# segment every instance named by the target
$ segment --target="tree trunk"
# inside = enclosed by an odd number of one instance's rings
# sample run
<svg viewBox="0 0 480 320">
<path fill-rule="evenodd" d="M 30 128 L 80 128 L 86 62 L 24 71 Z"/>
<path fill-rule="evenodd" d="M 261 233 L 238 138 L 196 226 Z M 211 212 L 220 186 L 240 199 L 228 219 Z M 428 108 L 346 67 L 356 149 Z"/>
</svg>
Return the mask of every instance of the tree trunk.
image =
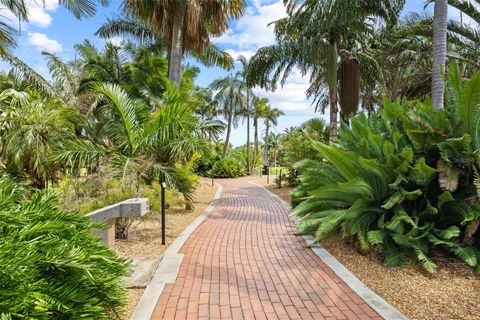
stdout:
<svg viewBox="0 0 480 320">
<path fill-rule="evenodd" d="M 223 158 L 224 156 L 225 158 L 228 147 L 230 138 L 232 123 L 232 117 L 233 119 L 232 112 L 230 111 L 228 112 L 227 127 L 227 131 L 225 140 L 224 144 L 223 153 Z"/>
<path fill-rule="evenodd" d="M 337 63 L 338 57 L 337 46 L 336 41 L 332 41 L 329 50 L 329 55 L 327 63 L 327 79 L 329 90 L 330 117 L 330 136 L 329 141 L 333 142 L 337 139 L 338 131 L 338 119 L 337 115 L 338 111 L 338 91 L 337 68 Z"/>
<path fill-rule="evenodd" d="M 264 164 L 268 165 L 268 144 L 269 126 L 269 122 L 270 121 L 266 120 L 266 127 L 264 143 Z"/>
<path fill-rule="evenodd" d="M 258 137 L 258 117 L 256 116 L 255 115 L 253 120 L 254 132 L 254 154 L 252 166 L 253 167 L 258 155 L 258 146 L 259 142 Z"/>
<path fill-rule="evenodd" d="M 169 63 L 168 76 L 171 81 L 179 88 L 181 81 L 181 66 L 183 54 L 183 50 L 184 22 L 187 5 L 187 1 L 183 0 L 175 0 L 175 11 L 173 14 L 173 21 L 171 42 L 171 46 L 169 54 Z"/>
<path fill-rule="evenodd" d="M 447 47 L 447 34 L 448 12 L 448 0 L 435 0 L 433 30 L 433 59 L 432 82 L 432 99 L 434 107 L 437 110 L 444 107 L 444 83 L 442 77 L 445 70 Z"/>
<path fill-rule="evenodd" d="M 247 99 L 246 103 L 247 119 L 247 163 L 247 174 L 249 175 L 251 174 L 250 157 L 250 126 L 249 99 L 249 90 L 247 86 L 246 100 Z"/>
</svg>

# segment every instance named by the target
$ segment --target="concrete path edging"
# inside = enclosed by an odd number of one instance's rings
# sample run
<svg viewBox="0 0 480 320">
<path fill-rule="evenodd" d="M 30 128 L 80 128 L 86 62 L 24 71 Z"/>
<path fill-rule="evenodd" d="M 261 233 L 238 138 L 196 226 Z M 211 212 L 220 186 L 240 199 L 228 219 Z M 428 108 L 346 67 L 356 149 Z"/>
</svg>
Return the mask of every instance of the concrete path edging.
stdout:
<svg viewBox="0 0 480 320">
<path fill-rule="evenodd" d="M 315 241 L 314 237 L 310 235 L 304 235 L 303 237 L 307 243 L 307 244 L 318 257 L 336 273 L 338 277 L 342 279 L 347 285 L 384 319 L 391 320 L 405 320 L 409 319 L 406 317 L 390 304 L 368 287 L 333 256 L 328 251 Z M 278 199 L 289 211 L 293 208 L 283 199 L 269 190 L 264 186 L 254 182 L 255 181 L 249 181 L 249 183 L 262 188 L 274 197 Z M 295 224 L 299 224 L 299 218 L 291 217 Z"/>
<path fill-rule="evenodd" d="M 207 208 L 176 238 L 163 254 L 163 257 L 158 266 L 150 282 L 146 288 L 130 319 L 131 320 L 150 320 L 159 298 L 164 289 L 166 284 L 175 283 L 181 264 L 183 260 L 184 254 L 179 253 L 179 251 L 190 236 L 199 225 L 204 222 L 214 209 L 221 195 L 223 188 L 221 185 L 216 183 L 217 189 L 213 200 Z"/>
</svg>

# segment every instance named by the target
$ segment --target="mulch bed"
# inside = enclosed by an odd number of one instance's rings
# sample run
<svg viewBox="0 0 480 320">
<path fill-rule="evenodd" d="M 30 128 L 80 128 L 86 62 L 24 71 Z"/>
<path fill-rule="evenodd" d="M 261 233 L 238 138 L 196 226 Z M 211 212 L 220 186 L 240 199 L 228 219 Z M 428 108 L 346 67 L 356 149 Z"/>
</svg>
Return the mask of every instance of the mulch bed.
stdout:
<svg viewBox="0 0 480 320">
<path fill-rule="evenodd" d="M 458 260 L 449 258 L 441 254 L 435 259 L 439 266 L 438 272 L 434 274 L 428 274 L 415 266 L 407 266 L 403 268 L 385 268 L 380 255 L 373 252 L 367 255 L 363 255 L 338 235 L 321 242 L 322 245 L 364 283 L 410 319 L 434 320 L 446 319 L 450 320 L 457 319 L 467 320 L 480 319 L 480 276 L 476 275 L 471 268 Z M 272 184 L 266 187 L 289 203 L 291 199 L 290 194 L 291 188 L 285 187 L 279 189 Z"/>
</svg>

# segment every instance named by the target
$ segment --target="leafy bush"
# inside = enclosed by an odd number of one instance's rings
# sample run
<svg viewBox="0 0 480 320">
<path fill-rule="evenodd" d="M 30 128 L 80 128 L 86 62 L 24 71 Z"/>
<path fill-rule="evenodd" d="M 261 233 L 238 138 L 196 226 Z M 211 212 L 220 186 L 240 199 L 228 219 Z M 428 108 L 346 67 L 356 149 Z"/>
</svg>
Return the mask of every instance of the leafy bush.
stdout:
<svg viewBox="0 0 480 320">
<path fill-rule="evenodd" d="M 428 272 L 434 272 L 437 267 L 432 258 L 432 248 L 441 247 L 463 259 L 466 263 L 480 272 L 480 257 L 478 229 L 480 220 L 479 185 L 478 175 L 480 159 L 480 134 L 477 130 L 480 120 L 478 109 L 480 102 L 480 72 L 463 84 L 455 65 L 449 70 L 447 106 L 446 110 L 434 111 L 431 102 L 404 104 L 386 102 L 379 114 L 368 118 L 362 114 L 352 119 L 351 129 L 343 128 L 338 145 L 330 146 L 317 142 L 312 143 L 322 160 L 306 160 L 296 165 L 302 173 L 299 187 L 294 193 L 294 215 L 301 217 L 301 232 L 314 232 L 319 241 L 339 229 L 355 238 L 362 249 L 367 250 L 371 245 L 383 251 L 386 266 L 397 266 L 408 260 L 418 260 Z"/>
<path fill-rule="evenodd" d="M 223 158 L 216 162 L 215 162 L 210 171 L 210 176 L 218 178 L 233 178 L 245 175 L 245 171 L 241 164 L 235 160 L 231 158 Z"/>
<path fill-rule="evenodd" d="M 99 227 L 80 214 L 59 210 L 57 198 L 52 193 L 34 192 L 29 200 L 24 195 L 28 193 L 8 178 L 1 177 L 0 185 L 0 319 L 17 319 L 21 318 L 38 319 L 111 319 L 119 313 L 124 302 L 124 290 L 121 279 L 126 273 L 128 265 L 107 248 L 90 230 Z"/>
</svg>

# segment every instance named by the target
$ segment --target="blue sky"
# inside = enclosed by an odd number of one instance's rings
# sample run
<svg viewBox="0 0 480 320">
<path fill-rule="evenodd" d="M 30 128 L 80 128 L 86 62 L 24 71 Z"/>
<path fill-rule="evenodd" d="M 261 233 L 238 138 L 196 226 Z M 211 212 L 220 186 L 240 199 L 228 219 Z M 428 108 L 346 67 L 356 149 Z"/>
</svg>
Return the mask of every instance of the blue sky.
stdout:
<svg viewBox="0 0 480 320">
<path fill-rule="evenodd" d="M 73 48 L 75 44 L 81 42 L 85 39 L 89 39 L 100 47 L 104 45 L 105 40 L 98 38 L 94 34 L 107 18 L 121 14 L 121 0 L 112 0 L 107 8 L 99 7 L 97 14 L 93 17 L 77 21 L 64 7 L 58 5 L 58 0 L 45 0 L 45 6 L 35 4 L 43 1 L 30 0 L 30 22 L 22 24 L 18 47 L 15 52 L 18 56 L 43 75 L 47 75 L 48 71 L 40 51 L 44 50 L 55 53 L 66 60 L 73 59 L 75 54 Z M 266 25 L 271 22 L 286 15 L 281 0 L 249 0 L 247 11 L 242 19 L 232 22 L 230 30 L 213 41 L 236 57 L 240 54 L 250 57 L 260 47 L 274 43 L 272 28 Z M 298 72 L 294 72 L 283 88 L 279 88 L 276 92 L 266 92 L 256 87 L 255 92 L 259 95 L 269 98 L 272 106 L 282 109 L 286 115 L 280 119 L 276 131 L 280 132 L 285 128 L 299 124 L 313 117 L 326 117 L 315 113 L 313 107 L 305 97 L 305 91 L 308 87 L 308 79 L 302 77 Z M 202 71 L 197 81 L 198 84 L 206 86 L 214 80 L 228 73 L 218 68 L 209 68 L 201 67 Z M 243 124 L 233 132 L 232 143 L 236 145 L 242 144 L 246 139 L 246 128 Z M 405 13 L 423 10 L 424 0 L 406 0 Z M 0 64 L 0 68 L 7 68 L 6 64 Z M 110 39 L 114 43 L 122 39 Z M 451 16 L 455 17 L 455 12 L 451 12 Z M 8 18 L 8 13 L 1 12 Z M 17 28 L 19 23 L 13 23 Z"/>
</svg>

